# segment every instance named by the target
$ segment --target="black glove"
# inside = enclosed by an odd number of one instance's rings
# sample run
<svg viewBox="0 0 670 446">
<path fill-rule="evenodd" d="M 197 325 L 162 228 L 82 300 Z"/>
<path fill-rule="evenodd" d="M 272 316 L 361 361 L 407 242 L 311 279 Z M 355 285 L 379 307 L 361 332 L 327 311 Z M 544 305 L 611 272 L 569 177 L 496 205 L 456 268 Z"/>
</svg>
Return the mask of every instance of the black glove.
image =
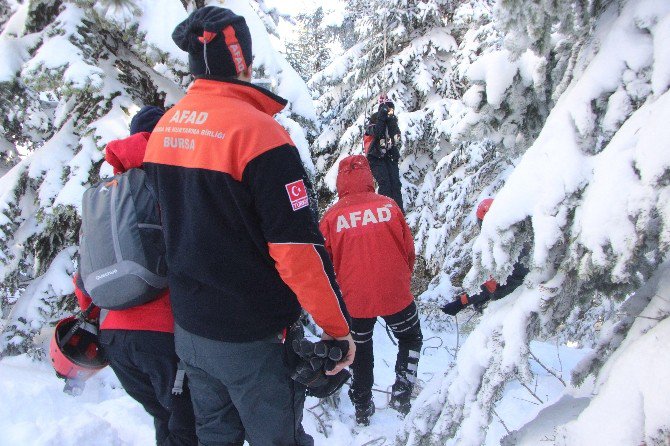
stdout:
<svg viewBox="0 0 670 446">
<path fill-rule="evenodd" d="M 309 362 L 301 362 L 296 369 L 292 376 L 292 379 L 304 385 L 309 388 L 323 386 L 327 382 L 327 378 L 321 367 L 316 370 L 315 371 Z"/>
<path fill-rule="evenodd" d="M 399 161 L 400 154 L 398 148 L 394 145 L 393 144 L 392 148 L 387 151 L 386 155 L 391 161 L 395 163 Z"/>
<path fill-rule="evenodd" d="M 442 307 L 441 306 L 441 311 L 449 315 L 454 316 L 459 312 L 465 307 L 459 298 Z"/>
</svg>

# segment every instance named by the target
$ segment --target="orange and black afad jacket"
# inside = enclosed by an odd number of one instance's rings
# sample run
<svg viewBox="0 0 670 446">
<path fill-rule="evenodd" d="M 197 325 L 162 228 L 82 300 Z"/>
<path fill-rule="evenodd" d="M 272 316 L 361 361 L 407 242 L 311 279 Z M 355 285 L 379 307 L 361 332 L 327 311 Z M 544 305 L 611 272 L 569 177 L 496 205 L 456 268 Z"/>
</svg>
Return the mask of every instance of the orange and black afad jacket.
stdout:
<svg viewBox="0 0 670 446">
<path fill-rule="evenodd" d="M 302 306 L 325 332 L 337 338 L 349 334 L 348 314 L 344 305 L 314 212 L 310 206 L 311 186 L 298 153 L 288 134 L 272 117 L 286 105 L 285 100 L 263 89 L 242 81 L 197 79 L 189 89 L 185 97 L 164 115 L 151 135 L 144 160 L 144 168 L 158 195 L 166 239 L 172 307 L 176 322 L 187 331 L 211 339 L 232 342 L 243 342 L 267 338 L 296 321 Z"/>
</svg>

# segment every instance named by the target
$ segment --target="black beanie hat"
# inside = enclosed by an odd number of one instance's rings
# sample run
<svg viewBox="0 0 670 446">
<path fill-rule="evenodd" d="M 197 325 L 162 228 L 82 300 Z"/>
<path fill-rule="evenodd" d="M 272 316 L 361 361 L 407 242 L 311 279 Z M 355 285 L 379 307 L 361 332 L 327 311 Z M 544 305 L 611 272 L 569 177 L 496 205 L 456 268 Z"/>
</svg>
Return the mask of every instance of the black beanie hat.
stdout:
<svg viewBox="0 0 670 446">
<path fill-rule="evenodd" d="M 196 76 L 209 74 L 227 77 L 235 77 L 249 66 L 252 60 L 252 41 L 250 32 L 244 17 L 235 14 L 231 10 L 214 6 L 208 6 L 196 10 L 185 20 L 176 27 L 172 34 L 172 38 L 179 48 L 189 53 L 189 68 L 192 75 Z"/>
<path fill-rule="evenodd" d="M 144 106 L 132 119 L 130 125 L 130 134 L 133 135 L 140 132 L 152 132 L 158 122 L 165 112 L 162 108 L 155 106 Z"/>
</svg>

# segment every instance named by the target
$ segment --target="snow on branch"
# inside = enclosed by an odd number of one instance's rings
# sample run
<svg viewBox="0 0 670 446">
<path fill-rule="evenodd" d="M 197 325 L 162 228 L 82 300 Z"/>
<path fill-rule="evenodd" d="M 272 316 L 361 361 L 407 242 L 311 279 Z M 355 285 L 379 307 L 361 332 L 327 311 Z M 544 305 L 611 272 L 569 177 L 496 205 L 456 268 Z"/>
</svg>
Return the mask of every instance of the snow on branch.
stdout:
<svg viewBox="0 0 670 446">
<path fill-rule="evenodd" d="M 563 328 L 573 310 L 586 311 L 598 292 L 616 300 L 627 296 L 652 275 L 667 258 L 670 220 L 670 94 L 667 81 L 659 85 L 655 79 L 666 79 L 670 70 L 664 55 L 658 57 L 670 16 L 670 4 L 652 0 L 626 2 L 620 10 L 613 6 L 597 23 L 590 45 L 583 47 L 573 80 L 557 101 L 536 140 L 521 158 L 493 202 L 473 247 L 473 266 L 463 283 L 468 291 L 474 291 L 491 276 L 503 283 L 527 238 L 532 240 L 531 272 L 525 288 L 489 305 L 481 320 L 459 352 L 455 367 L 438 383 L 423 392 L 406 422 L 406 431 L 398 440 L 405 445 L 434 444 L 480 445 L 485 441 L 487 428 L 506 382 L 515 379 L 528 381 L 528 343 L 535 336 L 553 336 Z M 646 434 L 650 439 L 669 426 L 659 421 L 664 411 L 655 406 L 643 409 L 661 431 Z M 651 340 L 628 358 L 640 357 L 656 342 Z M 665 322 L 656 329 L 665 338 Z M 597 364 L 586 373 L 598 373 Z M 585 411 L 584 419 L 596 420 Z M 668 315 L 655 313 L 660 321 Z"/>
</svg>

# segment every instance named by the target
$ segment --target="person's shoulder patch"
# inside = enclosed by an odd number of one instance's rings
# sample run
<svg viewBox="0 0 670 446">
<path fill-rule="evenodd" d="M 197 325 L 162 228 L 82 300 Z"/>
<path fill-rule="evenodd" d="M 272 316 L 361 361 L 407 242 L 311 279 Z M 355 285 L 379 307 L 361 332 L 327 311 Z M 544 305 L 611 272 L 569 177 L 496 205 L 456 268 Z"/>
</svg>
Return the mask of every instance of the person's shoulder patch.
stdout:
<svg viewBox="0 0 670 446">
<path fill-rule="evenodd" d="M 293 210 L 296 211 L 309 205 L 307 190 L 303 180 L 302 179 L 285 185 Z"/>
</svg>

